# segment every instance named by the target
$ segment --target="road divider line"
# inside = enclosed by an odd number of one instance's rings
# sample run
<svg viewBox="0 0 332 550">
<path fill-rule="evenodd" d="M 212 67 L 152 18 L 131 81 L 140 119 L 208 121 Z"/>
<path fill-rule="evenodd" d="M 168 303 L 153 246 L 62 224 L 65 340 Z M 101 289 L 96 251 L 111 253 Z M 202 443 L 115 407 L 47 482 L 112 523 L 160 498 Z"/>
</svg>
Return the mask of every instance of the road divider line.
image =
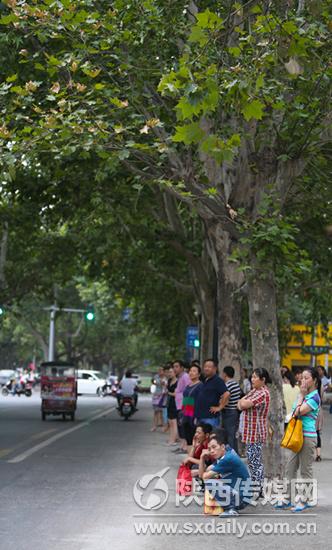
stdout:
<svg viewBox="0 0 332 550">
<path fill-rule="evenodd" d="M 115 407 L 110 407 L 95 415 L 89 418 L 83 422 L 73 427 L 61 432 L 34 446 L 6 462 L 13 464 L 19 463 L 23 461 L 27 458 L 44 448 L 50 445 L 56 441 L 76 431 L 90 425 L 91 423 L 100 418 L 109 414 L 117 408 Z"/>
</svg>

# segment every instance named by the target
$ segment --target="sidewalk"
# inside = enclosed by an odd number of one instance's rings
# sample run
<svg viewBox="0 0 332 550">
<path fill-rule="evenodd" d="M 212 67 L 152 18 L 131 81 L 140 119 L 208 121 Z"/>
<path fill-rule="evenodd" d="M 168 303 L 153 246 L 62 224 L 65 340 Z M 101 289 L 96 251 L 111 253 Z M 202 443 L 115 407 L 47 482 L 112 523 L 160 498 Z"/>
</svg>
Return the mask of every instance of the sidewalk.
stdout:
<svg viewBox="0 0 332 550">
<path fill-rule="evenodd" d="M 288 540 L 294 549 L 303 550 L 303 543 L 315 544 L 320 543 L 327 545 L 332 536 L 332 524 L 330 520 L 332 511 L 332 417 L 327 408 L 324 412 L 324 424 L 322 434 L 322 462 L 314 464 L 314 471 L 318 484 L 318 506 L 300 514 L 294 514 L 287 511 L 277 511 L 268 503 L 263 506 L 260 502 L 257 507 L 248 507 L 236 518 L 223 518 L 203 515 L 203 507 L 192 498 L 178 499 L 175 490 L 175 477 L 183 455 L 175 455 L 166 444 L 166 435 L 161 433 L 151 433 L 150 438 L 154 442 L 153 459 L 154 468 L 151 469 L 152 461 L 147 459 L 145 472 L 146 476 L 159 472 L 162 476 L 159 481 L 151 481 L 152 491 L 149 498 L 153 504 L 153 493 L 157 503 L 163 499 L 163 492 L 167 486 L 169 492 L 167 502 L 158 509 L 147 511 L 138 506 L 131 519 L 131 523 L 134 528 L 136 523 L 164 526 L 162 532 L 153 534 L 149 531 L 137 535 L 137 549 L 152 550 L 163 550 L 168 540 L 174 549 L 189 550 L 201 550 L 202 545 L 209 543 L 214 548 L 221 547 L 226 550 L 233 548 L 257 549 L 257 545 L 275 549 L 280 547 L 281 540 Z M 287 522 L 289 534 L 273 534 L 274 525 Z M 298 527 L 306 528 L 308 524 L 314 524 L 316 533 L 302 534 L 297 533 Z M 254 526 L 263 525 L 268 532 L 258 534 L 254 533 Z M 165 524 L 169 530 L 174 532 L 165 533 Z M 171 467 L 165 474 L 164 470 L 167 466 Z M 219 532 L 214 530 L 219 523 Z M 150 500 L 144 500 L 146 505 Z"/>
</svg>

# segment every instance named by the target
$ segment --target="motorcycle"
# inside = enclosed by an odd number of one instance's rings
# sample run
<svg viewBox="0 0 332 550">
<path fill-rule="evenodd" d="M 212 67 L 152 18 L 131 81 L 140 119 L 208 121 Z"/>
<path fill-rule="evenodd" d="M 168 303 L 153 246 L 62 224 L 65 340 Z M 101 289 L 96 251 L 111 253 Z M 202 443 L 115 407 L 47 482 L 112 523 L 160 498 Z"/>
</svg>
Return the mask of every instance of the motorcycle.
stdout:
<svg viewBox="0 0 332 550">
<path fill-rule="evenodd" d="M 122 397 L 118 408 L 119 415 L 124 418 L 125 421 L 129 421 L 128 420 L 136 411 L 137 410 L 135 406 L 133 397 L 131 396 L 124 396 L 126 397 Z"/>
<path fill-rule="evenodd" d="M 118 389 L 118 388 L 117 384 L 111 383 L 106 383 L 101 389 L 100 395 L 103 397 L 111 396 L 112 397 L 116 397 Z"/>
<path fill-rule="evenodd" d="M 24 383 L 26 384 L 21 384 L 21 387 L 14 389 L 12 381 L 8 381 L 6 385 L 3 387 L 1 392 L 3 396 L 7 396 L 10 394 L 14 395 L 12 396 L 18 395 L 19 397 L 24 394 L 27 398 L 32 396 L 32 384 L 29 382 Z"/>
</svg>

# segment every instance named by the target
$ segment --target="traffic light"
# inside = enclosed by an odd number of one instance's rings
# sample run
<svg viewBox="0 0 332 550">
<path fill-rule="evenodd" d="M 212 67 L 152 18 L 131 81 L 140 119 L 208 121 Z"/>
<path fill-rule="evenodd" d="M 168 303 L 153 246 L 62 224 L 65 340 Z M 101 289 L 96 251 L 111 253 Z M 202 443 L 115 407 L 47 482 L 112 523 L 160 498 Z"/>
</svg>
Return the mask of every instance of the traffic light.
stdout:
<svg viewBox="0 0 332 550">
<path fill-rule="evenodd" d="M 200 346 L 200 341 L 197 337 L 195 340 L 194 338 L 194 348 L 199 348 Z"/>
<path fill-rule="evenodd" d="M 0 306 L 0 316 L 2 316 L 5 312 L 4 308 L 2 307 L 4 306 Z"/>
<path fill-rule="evenodd" d="M 91 322 L 95 320 L 95 315 L 94 308 L 92 305 L 88 305 L 86 308 L 85 315 L 85 319 L 90 322 Z"/>
</svg>

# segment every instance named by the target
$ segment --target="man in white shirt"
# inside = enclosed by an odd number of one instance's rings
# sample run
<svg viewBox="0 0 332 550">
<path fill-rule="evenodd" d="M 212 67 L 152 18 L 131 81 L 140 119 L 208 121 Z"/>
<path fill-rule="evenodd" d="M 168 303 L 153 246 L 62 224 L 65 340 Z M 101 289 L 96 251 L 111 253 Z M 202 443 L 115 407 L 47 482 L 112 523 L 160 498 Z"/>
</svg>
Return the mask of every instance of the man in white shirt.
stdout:
<svg viewBox="0 0 332 550">
<path fill-rule="evenodd" d="M 132 377 L 132 373 L 129 369 L 125 375 L 125 376 L 121 381 L 119 387 L 118 396 L 118 403 L 120 407 L 121 397 L 133 397 L 134 402 L 134 406 L 136 407 L 138 398 L 137 391 L 137 380 Z"/>
</svg>

